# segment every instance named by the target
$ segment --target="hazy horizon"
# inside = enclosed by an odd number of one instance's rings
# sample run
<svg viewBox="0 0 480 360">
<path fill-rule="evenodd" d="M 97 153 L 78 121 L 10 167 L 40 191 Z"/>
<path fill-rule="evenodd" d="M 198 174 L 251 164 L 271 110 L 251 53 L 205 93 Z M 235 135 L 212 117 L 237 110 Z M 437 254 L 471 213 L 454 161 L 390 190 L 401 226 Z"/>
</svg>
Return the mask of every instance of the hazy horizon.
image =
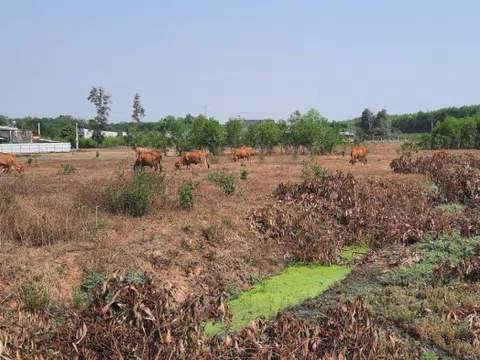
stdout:
<svg viewBox="0 0 480 360">
<path fill-rule="evenodd" d="M 225 122 L 231 116 L 255 119 L 288 117 L 296 109 L 304 112 L 313 107 L 330 120 L 338 121 L 356 117 L 367 107 L 375 111 L 385 108 L 390 113 L 409 113 L 479 103 L 473 88 L 480 78 L 475 61 L 479 52 L 474 45 L 480 34 L 476 21 L 480 3 L 466 0 L 461 3 L 427 0 L 420 2 L 387 3 L 377 0 L 360 3 L 350 0 L 340 2 L 305 0 L 294 2 L 282 0 L 247 1 L 229 4 L 219 0 L 196 2 L 192 0 L 155 2 L 150 0 L 135 3 L 114 0 L 73 2 L 50 0 L 47 5 L 31 0 L 18 1 L 6 0 L 0 4 L 0 19 L 5 30 L 0 35 L 3 55 L 0 61 L 2 88 L 0 94 L 0 114 L 11 117 L 55 117 L 64 113 L 79 118 L 92 118 L 96 112 L 86 98 L 92 86 L 103 86 L 112 97 L 111 123 L 130 120 L 134 93 L 140 93 L 146 112 L 145 121 L 156 121 L 167 115 L 181 116 L 202 114 L 207 104 L 207 114 Z"/>
</svg>

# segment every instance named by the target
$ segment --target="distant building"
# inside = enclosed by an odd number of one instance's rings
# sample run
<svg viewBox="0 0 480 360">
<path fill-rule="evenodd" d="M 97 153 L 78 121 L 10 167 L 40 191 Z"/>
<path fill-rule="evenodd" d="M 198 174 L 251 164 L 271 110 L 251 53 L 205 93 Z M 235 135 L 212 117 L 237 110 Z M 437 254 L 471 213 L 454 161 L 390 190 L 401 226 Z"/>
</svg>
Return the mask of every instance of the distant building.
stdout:
<svg viewBox="0 0 480 360">
<path fill-rule="evenodd" d="M 33 135 L 32 131 L 26 130 L 22 130 L 12 126 L 0 126 L 0 143 L 10 144 L 23 143 L 33 143 Z"/>
<path fill-rule="evenodd" d="M 123 132 L 105 131 L 101 131 L 101 134 L 105 137 L 110 137 L 127 136 L 127 132 Z M 92 138 L 93 134 L 93 130 L 86 129 L 84 128 L 79 128 L 79 137 L 83 137 L 87 139 L 90 138 Z"/>
<path fill-rule="evenodd" d="M 353 132 L 343 131 L 339 133 L 341 134 L 340 135 L 350 138 L 354 138 L 355 136 L 355 134 Z"/>
</svg>

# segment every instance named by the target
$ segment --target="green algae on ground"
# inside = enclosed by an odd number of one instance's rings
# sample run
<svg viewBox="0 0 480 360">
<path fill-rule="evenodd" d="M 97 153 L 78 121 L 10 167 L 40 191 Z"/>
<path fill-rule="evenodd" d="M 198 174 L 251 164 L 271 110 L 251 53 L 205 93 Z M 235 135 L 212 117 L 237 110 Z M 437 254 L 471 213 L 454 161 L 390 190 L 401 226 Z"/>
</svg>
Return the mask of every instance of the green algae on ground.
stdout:
<svg viewBox="0 0 480 360">
<path fill-rule="evenodd" d="M 347 262 L 349 262 L 361 257 L 362 256 L 368 253 L 369 249 L 368 245 L 362 244 L 354 244 L 352 245 L 344 246 L 342 251 L 341 254 L 341 258 Z"/>
<path fill-rule="evenodd" d="M 352 271 L 348 267 L 336 265 L 330 266 L 292 266 L 284 270 L 280 275 L 269 278 L 256 285 L 252 290 L 244 293 L 237 298 L 229 302 L 229 307 L 233 315 L 230 330 L 235 331 L 241 330 L 245 326 L 250 324 L 252 320 L 261 316 L 266 317 L 270 317 L 274 316 L 281 310 L 287 307 L 295 305 L 318 295 L 328 288 L 332 284 L 345 278 Z M 205 333 L 211 335 L 218 334 L 223 331 L 222 324 L 209 322 L 205 325 Z"/>
</svg>

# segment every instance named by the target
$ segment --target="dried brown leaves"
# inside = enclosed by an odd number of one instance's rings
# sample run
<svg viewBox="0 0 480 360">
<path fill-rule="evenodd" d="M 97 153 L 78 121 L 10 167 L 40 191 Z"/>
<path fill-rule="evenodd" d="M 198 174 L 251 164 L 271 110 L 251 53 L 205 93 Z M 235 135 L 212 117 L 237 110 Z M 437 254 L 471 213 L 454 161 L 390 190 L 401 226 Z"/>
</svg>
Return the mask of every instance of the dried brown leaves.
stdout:
<svg viewBox="0 0 480 360">
<path fill-rule="evenodd" d="M 298 259 L 308 261 L 315 259 L 325 262 L 337 261 L 341 248 L 358 240 L 366 242 L 373 248 L 380 248 L 397 243 L 409 243 L 418 241 L 426 234 L 436 236 L 459 229 L 466 235 L 478 234 L 480 230 L 480 220 L 475 212 L 468 210 L 468 221 L 463 214 L 454 214 L 436 211 L 432 208 L 435 204 L 422 187 L 411 184 L 404 184 L 375 180 L 358 181 L 350 174 L 337 173 L 326 175 L 309 183 L 293 184 L 280 184 L 274 194 L 278 201 L 274 206 L 268 206 L 253 212 L 249 219 L 251 228 L 257 230 L 267 238 L 273 239 L 284 252 L 291 254 Z"/>
</svg>

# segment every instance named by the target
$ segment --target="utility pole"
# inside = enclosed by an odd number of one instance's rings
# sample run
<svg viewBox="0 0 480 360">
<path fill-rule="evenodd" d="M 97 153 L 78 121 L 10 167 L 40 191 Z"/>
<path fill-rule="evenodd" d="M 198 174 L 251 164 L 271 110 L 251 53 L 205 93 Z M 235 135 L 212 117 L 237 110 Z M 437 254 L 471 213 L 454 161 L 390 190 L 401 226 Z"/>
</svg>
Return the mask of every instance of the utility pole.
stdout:
<svg viewBox="0 0 480 360">
<path fill-rule="evenodd" d="M 204 105 L 204 116 L 207 117 L 207 105 Z"/>
<path fill-rule="evenodd" d="M 40 122 L 38 122 L 37 125 L 37 129 L 38 137 L 40 138 L 41 135 L 40 130 Z"/>
<path fill-rule="evenodd" d="M 76 148 L 78 151 L 79 147 L 79 143 L 78 128 L 78 123 L 76 123 Z"/>
</svg>

